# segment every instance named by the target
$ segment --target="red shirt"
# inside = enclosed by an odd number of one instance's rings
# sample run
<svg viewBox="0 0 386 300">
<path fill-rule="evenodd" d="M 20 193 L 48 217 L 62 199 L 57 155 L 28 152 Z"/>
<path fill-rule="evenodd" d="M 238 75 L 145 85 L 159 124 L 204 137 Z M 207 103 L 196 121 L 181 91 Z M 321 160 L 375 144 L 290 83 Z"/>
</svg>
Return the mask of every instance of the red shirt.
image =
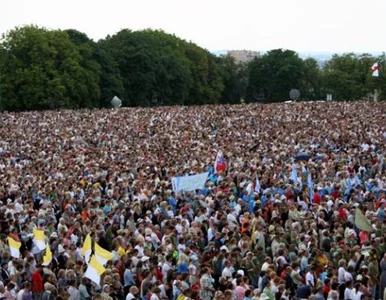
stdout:
<svg viewBox="0 0 386 300">
<path fill-rule="evenodd" d="M 36 270 L 32 275 L 31 281 L 32 285 L 31 290 L 33 293 L 43 293 L 44 289 L 43 281 L 43 277 L 41 275 L 39 270 Z"/>
<path fill-rule="evenodd" d="M 321 199 L 321 197 L 319 193 L 315 193 L 313 197 L 313 203 L 316 204 L 320 205 Z"/>
<path fill-rule="evenodd" d="M 343 208 L 339 208 L 338 211 L 338 216 L 343 220 L 347 220 L 348 216 L 347 217 L 347 213 Z"/>
</svg>

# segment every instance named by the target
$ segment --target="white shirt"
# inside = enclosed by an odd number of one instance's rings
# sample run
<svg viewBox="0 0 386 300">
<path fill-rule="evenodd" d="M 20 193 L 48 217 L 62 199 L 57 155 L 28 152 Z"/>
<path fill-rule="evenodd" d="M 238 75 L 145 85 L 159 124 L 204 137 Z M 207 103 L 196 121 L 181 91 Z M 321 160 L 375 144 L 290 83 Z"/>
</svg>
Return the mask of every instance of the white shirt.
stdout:
<svg viewBox="0 0 386 300">
<path fill-rule="evenodd" d="M 135 299 L 135 296 L 133 294 L 129 293 L 126 297 L 126 300 L 131 300 Z"/>
<path fill-rule="evenodd" d="M 18 292 L 17 296 L 17 300 L 22 300 L 24 291 L 24 289 L 22 289 Z"/>
<path fill-rule="evenodd" d="M 314 277 L 312 273 L 310 272 L 309 271 L 306 275 L 306 285 L 311 286 L 309 287 L 314 287 Z"/>
<path fill-rule="evenodd" d="M 353 300 L 355 295 L 354 296 L 353 290 L 347 287 L 344 292 L 344 300 Z"/>
<path fill-rule="evenodd" d="M 139 245 L 136 245 L 135 248 L 136 249 L 138 250 L 138 257 L 143 257 L 144 255 L 144 248 Z"/>
<path fill-rule="evenodd" d="M 346 271 L 345 270 L 344 278 L 345 282 L 352 281 L 353 281 L 353 277 L 352 274 Z"/>
<path fill-rule="evenodd" d="M 355 296 L 353 300 L 361 300 L 361 296 L 363 295 L 363 292 L 359 291 L 355 294 Z"/>
<path fill-rule="evenodd" d="M 226 267 L 225 267 L 222 272 L 222 277 L 228 278 L 228 279 L 232 278 L 232 274 L 230 268 Z"/>
<path fill-rule="evenodd" d="M 345 275 L 346 271 L 344 267 L 339 267 L 338 272 L 338 283 L 340 284 L 344 284 L 346 282 L 345 279 Z"/>
</svg>

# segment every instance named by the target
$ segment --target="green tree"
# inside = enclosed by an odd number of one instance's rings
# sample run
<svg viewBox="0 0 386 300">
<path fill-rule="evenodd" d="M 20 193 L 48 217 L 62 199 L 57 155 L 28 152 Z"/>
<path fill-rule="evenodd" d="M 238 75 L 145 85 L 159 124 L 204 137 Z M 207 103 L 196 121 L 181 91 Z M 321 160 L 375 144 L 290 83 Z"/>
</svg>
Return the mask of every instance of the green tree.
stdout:
<svg viewBox="0 0 386 300">
<path fill-rule="evenodd" d="M 324 90 L 329 93 L 333 94 L 334 99 L 339 100 L 356 100 L 368 98 L 368 95 L 373 92 L 375 81 L 371 75 L 371 65 L 375 62 L 375 58 L 368 54 L 357 55 L 353 53 L 345 53 L 347 54 L 339 55 L 335 54 L 325 65 L 322 72 Z"/>
<path fill-rule="evenodd" d="M 82 56 L 76 46 L 71 41 L 66 32 L 57 30 L 48 30 L 34 26 L 27 26 L 13 29 L 4 36 L 1 42 L 3 49 L 2 53 L 0 79 L 0 90 L 4 109 L 13 110 L 22 110 L 58 108 L 76 108 L 93 106 L 94 100 L 98 98 L 98 86 L 94 84 L 93 74 L 83 68 Z"/>
<path fill-rule="evenodd" d="M 218 64 L 221 70 L 221 74 L 223 82 L 224 88 L 220 99 L 220 103 L 227 104 L 233 104 L 240 103 L 240 100 L 245 97 L 247 81 L 247 64 L 243 63 L 237 64 L 232 56 L 226 55 L 218 58 Z"/>
<path fill-rule="evenodd" d="M 249 77 L 247 89 L 247 97 L 249 101 L 265 100 L 268 101 L 281 101 L 289 99 L 289 91 L 294 88 L 301 90 L 303 84 L 304 70 L 304 65 L 302 59 L 293 51 L 280 49 L 276 49 L 268 52 L 260 58 L 255 58 L 249 65 Z"/>
<path fill-rule="evenodd" d="M 318 62 L 313 58 L 308 58 L 303 61 L 304 66 L 303 70 L 302 99 L 313 100 L 322 99 L 326 96 L 321 94 L 322 82 L 321 75 L 321 71 L 319 67 Z"/>
<path fill-rule="evenodd" d="M 117 63 L 105 49 L 103 49 L 101 43 L 96 43 L 87 36 L 86 34 L 73 29 L 66 30 L 72 43 L 76 45 L 82 58 L 81 64 L 90 81 L 89 84 L 94 86 L 92 90 L 95 92 L 88 97 L 81 95 L 74 95 L 76 97 L 89 98 L 93 107 L 111 107 L 111 99 L 115 96 L 122 97 L 124 91 L 122 79 Z"/>
<path fill-rule="evenodd" d="M 69 89 L 70 97 L 74 107 L 77 107 L 76 103 L 82 103 L 82 107 L 99 107 L 101 95 L 99 86 L 101 75 L 101 66 L 95 58 L 95 54 L 97 50 L 97 45 L 85 34 L 73 29 L 64 30 L 68 35 L 70 40 L 77 48 L 80 55 L 80 60 L 79 62 L 82 69 L 82 76 L 84 80 L 77 82 L 73 85 L 74 89 Z"/>
<path fill-rule="evenodd" d="M 114 58 L 118 65 L 123 82 L 124 90 L 124 98 L 129 100 L 128 104 L 132 106 L 168 105 L 185 104 L 189 95 L 189 89 L 191 85 L 191 81 L 189 65 L 189 61 L 184 57 L 183 52 L 180 48 L 180 40 L 174 36 L 165 33 L 161 31 L 146 30 L 133 32 L 129 30 L 123 30 L 101 42 L 103 48 Z"/>
<path fill-rule="evenodd" d="M 369 83 L 370 89 L 375 90 L 376 88 L 379 94 L 379 99 L 381 100 L 385 100 L 386 98 L 386 55 L 384 52 L 383 54 L 376 58 L 376 62 L 378 62 L 380 69 L 379 73 L 379 77 L 371 77 L 369 81 Z"/>
</svg>

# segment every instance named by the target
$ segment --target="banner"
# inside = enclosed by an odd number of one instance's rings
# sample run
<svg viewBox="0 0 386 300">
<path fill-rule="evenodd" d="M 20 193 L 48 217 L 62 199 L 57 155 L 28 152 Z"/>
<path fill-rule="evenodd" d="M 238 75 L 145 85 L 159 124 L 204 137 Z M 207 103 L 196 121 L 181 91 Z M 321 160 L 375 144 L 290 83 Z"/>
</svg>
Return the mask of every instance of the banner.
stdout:
<svg viewBox="0 0 386 300">
<path fill-rule="evenodd" d="M 197 189 L 203 189 L 205 186 L 206 181 L 208 177 L 208 172 L 204 173 L 190 176 L 178 177 L 173 177 L 172 180 L 173 192 L 177 193 L 181 191 L 193 191 Z"/>
<path fill-rule="evenodd" d="M 361 211 L 360 209 L 356 208 L 355 219 L 355 224 L 357 228 L 363 231 L 370 232 L 374 231 L 373 230 L 373 229 L 370 222 L 366 217 Z"/>
</svg>

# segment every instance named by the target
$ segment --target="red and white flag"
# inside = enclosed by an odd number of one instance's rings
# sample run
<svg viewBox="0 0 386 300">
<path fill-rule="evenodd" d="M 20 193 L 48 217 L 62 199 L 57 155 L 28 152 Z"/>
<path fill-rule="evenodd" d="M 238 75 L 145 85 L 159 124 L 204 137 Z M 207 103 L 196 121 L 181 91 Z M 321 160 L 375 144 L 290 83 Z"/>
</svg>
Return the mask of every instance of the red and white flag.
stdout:
<svg viewBox="0 0 386 300">
<path fill-rule="evenodd" d="M 215 172 L 218 172 L 223 171 L 227 169 L 227 165 L 224 158 L 223 154 L 220 150 L 217 154 L 217 155 L 215 163 Z"/>
<path fill-rule="evenodd" d="M 371 68 L 372 72 L 372 76 L 377 77 L 379 76 L 379 67 L 378 63 L 374 63 Z"/>
</svg>

